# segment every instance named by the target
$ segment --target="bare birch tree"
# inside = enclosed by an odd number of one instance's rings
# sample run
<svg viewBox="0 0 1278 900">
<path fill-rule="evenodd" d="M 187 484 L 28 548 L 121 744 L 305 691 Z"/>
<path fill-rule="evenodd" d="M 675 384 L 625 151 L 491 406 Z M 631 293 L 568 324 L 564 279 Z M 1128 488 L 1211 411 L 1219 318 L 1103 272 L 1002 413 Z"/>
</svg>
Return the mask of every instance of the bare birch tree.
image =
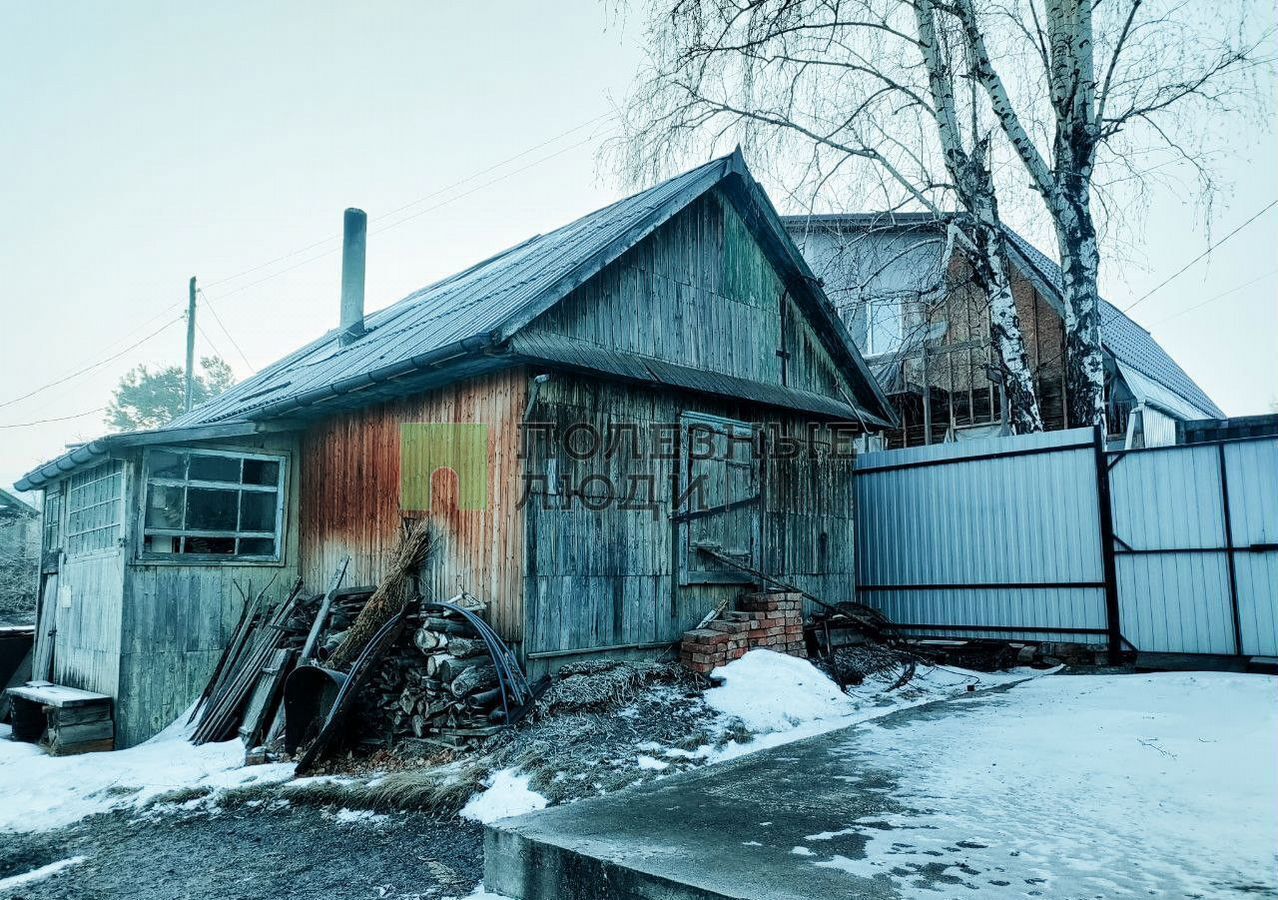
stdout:
<svg viewBox="0 0 1278 900">
<path fill-rule="evenodd" d="M 1207 130 L 1203 115 L 1228 109 L 1257 90 L 1250 78 L 1269 65 L 1260 52 L 1273 33 L 1248 33 L 1246 4 L 1195 4 L 1179 0 L 1012 0 L 1010 5 L 984 0 L 943 0 L 946 9 L 959 23 L 973 61 L 972 75 L 989 97 L 991 108 L 1051 217 L 1062 266 L 1068 366 L 1067 397 L 1073 425 L 1104 422 L 1104 379 L 1098 282 L 1101 257 L 1093 205 L 1098 156 L 1108 150 L 1139 182 L 1146 174 L 1130 163 L 1136 149 L 1160 148 L 1189 164 L 1206 186 L 1211 184 L 1201 137 Z M 1014 78 L 999 67 L 1015 67 L 1018 60 L 1029 62 L 1028 77 Z"/>
<path fill-rule="evenodd" d="M 839 189 L 863 208 L 868 195 L 878 198 L 884 209 L 920 208 L 946 223 L 971 263 L 975 283 L 989 300 L 991 337 L 1006 393 L 1010 425 L 1017 433 L 1042 430 L 1042 422 L 1011 285 L 991 161 L 991 144 L 999 125 L 988 117 L 988 104 L 973 92 L 960 98 L 959 83 L 974 61 L 964 40 L 946 40 L 956 30 L 952 19 L 941 20 L 929 0 L 656 0 L 649 9 L 649 66 L 627 108 L 626 131 L 629 168 L 639 174 L 664 174 L 675 159 L 736 139 L 751 149 L 751 164 L 762 164 L 780 177 L 793 197 L 805 200 Z M 964 215 L 950 215 L 956 204 Z"/>
</svg>

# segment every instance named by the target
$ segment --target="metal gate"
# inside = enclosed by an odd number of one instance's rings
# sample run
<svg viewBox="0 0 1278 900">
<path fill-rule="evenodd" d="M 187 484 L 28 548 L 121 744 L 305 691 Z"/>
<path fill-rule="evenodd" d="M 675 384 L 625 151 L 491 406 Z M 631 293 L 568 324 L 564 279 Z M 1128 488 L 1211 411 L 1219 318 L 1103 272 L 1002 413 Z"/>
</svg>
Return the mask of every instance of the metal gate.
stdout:
<svg viewBox="0 0 1278 900">
<path fill-rule="evenodd" d="M 1278 657 L 1278 439 L 1264 438 L 1115 452 L 1108 456 L 1113 508 L 1113 531 L 1123 636 L 1142 651 Z"/>
<path fill-rule="evenodd" d="M 1104 454 L 1092 429 L 1080 429 L 1009 438 L 997 438 L 867 454 L 857 459 L 855 486 L 858 594 L 862 602 L 880 609 L 907 631 L 921 635 L 983 637 L 1107 643 L 1117 651 L 1119 636 L 1111 559 L 1105 552 L 1109 509 L 1103 497 Z"/>
<path fill-rule="evenodd" d="M 1113 653 L 1126 646 L 1145 652 L 1278 656 L 1278 439 L 1272 437 L 1105 453 L 1098 428 L 870 453 L 856 460 L 855 500 L 858 595 L 915 634 L 1105 643 Z"/>
</svg>

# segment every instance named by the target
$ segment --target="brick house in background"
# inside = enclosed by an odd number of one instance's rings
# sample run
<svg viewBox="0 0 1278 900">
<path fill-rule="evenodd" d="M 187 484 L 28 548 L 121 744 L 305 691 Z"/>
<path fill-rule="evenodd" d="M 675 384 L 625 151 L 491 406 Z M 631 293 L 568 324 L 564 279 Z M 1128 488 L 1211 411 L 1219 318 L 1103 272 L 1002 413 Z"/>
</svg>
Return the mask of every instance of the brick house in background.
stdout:
<svg viewBox="0 0 1278 900">
<path fill-rule="evenodd" d="M 888 446 L 909 446 L 996 435 L 1003 431 L 1002 403 L 989 330 L 988 302 L 972 284 L 965 256 L 947 238 L 947 222 L 930 214 L 892 213 L 874 214 L 842 213 L 784 217 L 786 228 L 802 250 L 898 413 L 901 429 L 885 433 Z M 1111 447 L 1129 448 L 1175 444 L 1177 422 L 1222 418 L 1224 413 L 1147 332 L 1110 303 L 1102 300 L 1101 325 L 1105 363 L 1108 436 Z M 1059 266 L 1018 234 L 1008 230 L 1014 292 L 1045 426 L 1050 431 L 1066 427 L 1061 274 Z"/>
</svg>

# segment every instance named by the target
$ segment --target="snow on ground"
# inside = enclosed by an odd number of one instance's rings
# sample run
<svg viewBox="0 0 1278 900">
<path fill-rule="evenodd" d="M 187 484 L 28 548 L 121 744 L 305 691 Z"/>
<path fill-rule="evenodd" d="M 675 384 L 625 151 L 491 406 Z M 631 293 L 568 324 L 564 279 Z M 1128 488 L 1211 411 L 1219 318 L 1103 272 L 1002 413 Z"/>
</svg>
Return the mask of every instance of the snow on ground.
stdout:
<svg viewBox="0 0 1278 900">
<path fill-rule="evenodd" d="M 1046 896 L 1132 896 L 1170 892 L 1180 897 L 1278 893 L 1278 686 L 1271 677 L 1215 673 L 1056 677 L 1022 685 L 1008 695 L 979 700 L 948 715 L 873 726 L 858 732 L 854 745 L 897 780 L 891 796 L 906 808 L 901 814 L 848 824 L 851 843 L 865 852 L 839 853 L 838 832 L 802 838 L 818 855 L 812 864 L 866 876 L 890 877 L 905 896 L 935 896 L 935 888 L 914 888 L 914 877 L 957 849 L 987 879 L 1007 863 L 1008 847 L 1017 847 L 1017 867 L 1035 869 L 1042 881 L 1033 887 Z M 1022 896 L 1028 885 L 995 878 L 982 885 L 982 897 Z"/>
<path fill-rule="evenodd" d="M 163 793 L 192 788 L 217 792 L 247 784 L 279 782 L 292 776 L 292 764 L 243 767 L 243 743 L 235 740 L 196 747 L 188 742 L 184 716 L 152 740 L 125 750 L 53 758 L 34 744 L 11 741 L 9 726 L 0 726 L 0 831 L 41 831 L 70 824 L 84 817 L 118 807 L 140 808 Z"/>
<path fill-rule="evenodd" d="M 480 883 L 471 894 L 466 895 L 464 898 L 448 897 L 442 898 L 442 900 L 515 900 L 513 898 L 485 891 L 482 883 Z"/>
<path fill-rule="evenodd" d="M 54 862 L 24 873 L 0 879 L 0 891 L 6 891 L 45 879 L 67 868 L 82 863 L 87 857 L 80 855 Z"/>
<path fill-rule="evenodd" d="M 746 742 L 731 741 L 719 748 L 702 747 L 695 753 L 711 762 L 723 761 L 884 716 L 894 711 L 996 686 L 1007 685 L 1056 672 L 1052 670 L 1017 669 L 1010 672 L 985 673 L 940 666 L 920 666 L 913 678 L 900 688 L 892 689 L 900 672 L 890 672 L 867 678 L 864 684 L 843 693 L 831 679 L 806 660 L 758 648 L 712 672 L 711 680 L 721 683 L 704 694 L 707 704 L 719 713 L 725 726 L 735 719 L 756 735 Z"/>
<path fill-rule="evenodd" d="M 495 771 L 488 779 L 486 789 L 472 796 L 460 813 L 462 817 L 486 824 L 505 818 L 543 809 L 548 805 L 547 798 L 529 788 L 529 775 L 520 775 L 514 767 Z"/>
</svg>

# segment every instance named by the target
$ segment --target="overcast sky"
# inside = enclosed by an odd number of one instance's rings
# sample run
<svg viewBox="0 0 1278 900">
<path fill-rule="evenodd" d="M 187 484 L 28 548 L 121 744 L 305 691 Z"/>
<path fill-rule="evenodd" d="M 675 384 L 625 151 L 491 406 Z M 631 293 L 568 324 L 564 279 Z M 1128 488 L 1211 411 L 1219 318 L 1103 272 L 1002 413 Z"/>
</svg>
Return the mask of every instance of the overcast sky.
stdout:
<svg viewBox="0 0 1278 900">
<path fill-rule="evenodd" d="M 554 3 L 203 4 L 65 2 L 0 6 L 0 197 L 0 299 L 4 339 L 0 362 L 0 483 L 5 485 L 65 445 L 104 434 L 101 411 L 121 374 L 138 363 L 165 365 L 183 361 L 186 281 L 197 274 L 225 328 L 206 310 L 198 352 L 222 354 L 241 378 L 337 324 L 339 232 L 343 208 L 358 205 L 370 213 L 367 306 L 375 308 L 535 233 L 552 229 L 627 192 L 619 178 L 597 169 L 595 150 L 610 133 L 612 101 L 623 94 L 640 60 L 638 26 L 616 22 L 599 0 L 558 0 Z M 1275 207 L 1132 312 L 1229 414 L 1265 413 L 1278 397 L 1278 214 Z M 1125 307 L 1206 248 L 1209 241 L 1186 190 L 1168 189 L 1157 197 L 1148 220 L 1125 237 L 1127 260 L 1106 262 L 1102 287 L 1108 298 Z M 1273 136 L 1240 121 L 1232 153 L 1219 167 L 1233 189 L 1217 207 L 1212 236 L 1217 240 L 1278 196 Z M 13 400 L 116 353 L 118 358 L 25 399 Z M 92 412 L 79 418 L 30 426 L 23 423 Z"/>
</svg>

